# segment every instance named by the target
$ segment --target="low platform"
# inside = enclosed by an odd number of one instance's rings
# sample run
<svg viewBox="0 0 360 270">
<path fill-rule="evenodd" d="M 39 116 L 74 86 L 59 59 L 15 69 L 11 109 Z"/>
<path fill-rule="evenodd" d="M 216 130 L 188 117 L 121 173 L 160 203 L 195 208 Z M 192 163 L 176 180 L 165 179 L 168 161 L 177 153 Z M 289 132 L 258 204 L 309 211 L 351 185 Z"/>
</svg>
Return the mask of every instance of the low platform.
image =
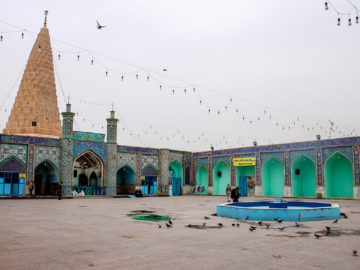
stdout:
<svg viewBox="0 0 360 270">
<path fill-rule="evenodd" d="M 295 201 L 280 203 L 268 201 L 263 201 L 259 202 L 246 202 L 228 203 L 217 205 L 217 215 L 220 216 L 241 220 L 248 216 L 248 220 L 253 220 L 274 221 L 274 218 L 278 218 L 287 221 L 307 221 L 339 219 L 340 217 L 340 208 L 339 204 L 329 203 L 301 202 Z"/>
</svg>

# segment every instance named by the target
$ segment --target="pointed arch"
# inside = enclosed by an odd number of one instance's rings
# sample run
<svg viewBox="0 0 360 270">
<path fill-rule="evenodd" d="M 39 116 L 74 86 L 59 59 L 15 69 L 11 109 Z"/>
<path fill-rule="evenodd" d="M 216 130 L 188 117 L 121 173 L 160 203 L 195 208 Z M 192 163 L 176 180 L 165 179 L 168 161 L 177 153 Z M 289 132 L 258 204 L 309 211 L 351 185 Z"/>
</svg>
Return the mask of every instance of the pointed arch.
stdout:
<svg viewBox="0 0 360 270">
<path fill-rule="evenodd" d="M 292 161 L 291 168 L 291 175 L 292 197 L 300 197 L 304 196 L 309 197 L 316 197 L 316 167 L 314 161 L 309 157 L 304 154 L 301 154 Z"/>
<path fill-rule="evenodd" d="M 208 194 L 208 183 L 209 177 L 207 168 L 204 166 L 202 165 L 198 167 L 196 174 L 196 186 L 204 187 L 204 191 L 197 193 L 200 194 Z"/>
<path fill-rule="evenodd" d="M 157 176 L 158 174 L 158 172 L 154 166 L 150 164 L 146 165 L 142 170 L 142 176 Z"/>
<path fill-rule="evenodd" d="M 342 197 L 353 198 L 353 189 L 354 183 L 353 176 L 354 174 L 353 169 L 353 165 L 351 161 L 347 156 L 342 153 L 337 151 L 327 158 L 324 164 L 324 173 L 325 195 L 326 198 L 337 197 Z"/>
<path fill-rule="evenodd" d="M 24 163 L 21 160 L 14 156 L 11 156 L 0 162 L 0 171 L 3 172 L 12 172 L 25 173 L 26 171 L 26 167 Z"/>
<path fill-rule="evenodd" d="M 56 166 L 53 162 L 47 159 L 38 164 L 35 168 L 34 171 L 35 194 L 38 195 L 56 195 L 57 186 L 58 182 L 58 170 Z"/>
<path fill-rule="evenodd" d="M 104 186 L 104 177 L 103 179 L 104 171 L 104 162 L 100 156 L 95 152 L 91 149 L 86 149 L 88 150 L 83 151 L 76 156 L 73 160 L 73 185 L 77 186 L 78 185 L 82 185 L 89 186 L 87 185 L 100 186 Z M 90 179 L 95 179 L 95 178 L 91 178 L 91 174 L 94 172 L 96 176 L 96 180 L 96 181 Z"/>
<path fill-rule="evenodd" d="M 230 184 L 230 174 L 231 176 L 230 168 L 226 162 L 222 160 L 218 161 L 220 162 L 217 162 L 213 169 L 213 195 L 226 195 L 226 190 L 227 184 Z"/>
<path fill-rule="evenodd" d="M 169 165 L 169 173 L 171 173 L 171 177 L 181 178 L 181 186 L 183 186 L 183 168 L 179 161 L 175 160 Z"/>
<path fill-rule="evenodd" d="M 130 166 L 126 165 L 120 168 L 117 172 L 116 184 L 117 186 L 117 194 L 133 194 L 135 191 L 135 176 L 136 176 L 135 172 Z"/>
<path fill-rule="evenodd" d="M 263 163 L 261 177 L 262 175 L 262 190 L 263 196 L 283 196 L 284 194 L 284 168 L 280 161 L 276 158 L 272 156 L 271 156 Z"/>
</svg>

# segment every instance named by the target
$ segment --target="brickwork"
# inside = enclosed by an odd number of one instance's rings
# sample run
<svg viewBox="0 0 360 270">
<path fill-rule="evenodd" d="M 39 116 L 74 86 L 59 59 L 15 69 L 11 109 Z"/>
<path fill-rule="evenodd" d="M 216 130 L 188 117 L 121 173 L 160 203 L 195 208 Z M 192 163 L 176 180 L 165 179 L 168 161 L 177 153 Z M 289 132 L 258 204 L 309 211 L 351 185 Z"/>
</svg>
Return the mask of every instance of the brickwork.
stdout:
<svg viewBox="0 0 360 270">
<path fill-rule="evenodd" d="M 61 137 L 61 126 L 59 110 L 57 102 L 56 88 L 55 81 L 52 52 L 50 41 L 49 30 L 44 26 L 40 32 L 30 54 L 14 105 L 3 133 L 11 135 L 30 135 L 52 137 Z"/>
</svg>

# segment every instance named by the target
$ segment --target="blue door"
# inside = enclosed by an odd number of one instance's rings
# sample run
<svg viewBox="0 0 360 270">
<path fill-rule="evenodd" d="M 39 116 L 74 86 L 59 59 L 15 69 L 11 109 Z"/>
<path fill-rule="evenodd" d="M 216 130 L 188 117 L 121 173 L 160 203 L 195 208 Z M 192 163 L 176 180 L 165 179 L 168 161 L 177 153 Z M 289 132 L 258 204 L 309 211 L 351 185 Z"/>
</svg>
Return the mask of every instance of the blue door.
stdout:
<svg viewBox="0 0 360 270">
<path fill-rule="evenodd" d="M 239 189 L 240 197 L 247 197 L 248 178 L 244 176 L 240 176 L 239 181 L 239 186 L 240 184 Z"/>
<path fill-rule="evenodd" d="M 172 177 L 172 192 L 173 196 L 180 196 L 181 194 L 181 178 L 179 177 Z"/>
<path fill-rule="evenodd" d="M 4 193 L 4 178 L 0 178 L 0 195 L 3 195 Z"/>
</svg>

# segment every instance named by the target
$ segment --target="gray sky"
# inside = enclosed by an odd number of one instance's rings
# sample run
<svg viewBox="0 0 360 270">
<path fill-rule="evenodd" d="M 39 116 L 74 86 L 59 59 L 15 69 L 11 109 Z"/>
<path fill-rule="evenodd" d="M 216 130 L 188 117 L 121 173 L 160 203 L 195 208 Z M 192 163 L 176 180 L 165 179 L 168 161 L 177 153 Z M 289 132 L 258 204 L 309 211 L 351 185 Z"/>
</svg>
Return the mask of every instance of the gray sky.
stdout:
<svg viewBox="0 0 360 270">
<path fill-rule="evenodd" d="M 231 148 L 251 145 L 254 138 L 261 144 L 314 140 L 316 134 L 321 134 L 322 138 L 329 138 L 329 118 L 336 123 L 332 137 L 341 137 L 359 134 L 358 110 L 360 77 L 358 73 L 359 65 L 360 24 L 355 24 L 355 13 L 352 27 L 347 26 L 348 16 L 342 16 L 342 26 L 336 26 L 337 14 L 333 9 L 324 11 L 324 1 L 263 0 L 235 1 L 184 0 L 178 1 L 153 0 L 103 1 L 10 1 L 0 0 L 0 30 L 4 38 L 0 45 L 0 129 L 4 128 L 20 82 L 15 80 L 23 70 L 36 36 L 43 24 L 43 10 L 49 10 L 48 25 L 51 37 L 56 71 L 58 101 L 61 112 L 65 107 L 64 96 L 69 96 L 76 116 L 75 130 L 106 133 L 106 120 L 113 102 L 119 119 L 118 144 L 177 149 L 195 151 L 208 150 L 211 143 L 216 149 Z M 352 9 L 346 0 L 335 0 L 331 3 L 341 12 L 346 13 Z M 20 30 L 3 22 L 34 31 L 36 35 L 26 31 L 24 40 L 19 32 L 5 33 Z M 96 20 L 107 27 L 100 31 L 96 29 Z M 360 0 L 353 1 L 360 8 Z M 94 65 L 89 64 L 93 58 Z"/>
</svg>

